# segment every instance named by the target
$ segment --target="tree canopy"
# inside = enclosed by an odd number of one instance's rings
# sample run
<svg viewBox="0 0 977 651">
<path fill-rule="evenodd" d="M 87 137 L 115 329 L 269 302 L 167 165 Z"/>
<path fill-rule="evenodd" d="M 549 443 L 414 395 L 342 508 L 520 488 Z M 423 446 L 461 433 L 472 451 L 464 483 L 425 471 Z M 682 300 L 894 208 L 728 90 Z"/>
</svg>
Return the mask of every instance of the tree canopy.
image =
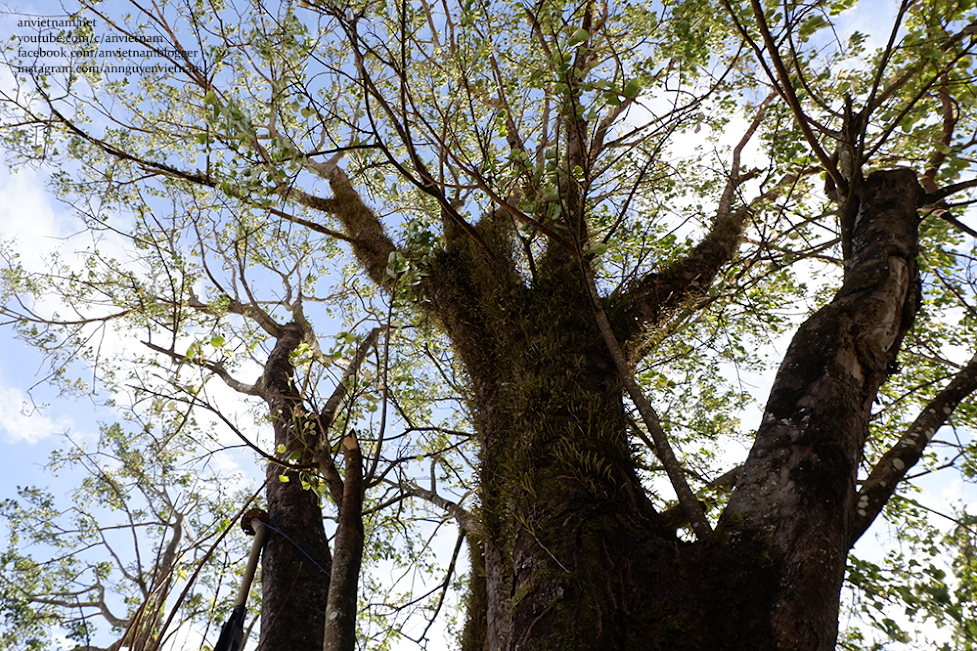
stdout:
<svg viewBox="0 0 977 651">
<path fill-rule="evenodd" d="M 934 475 L 970 483 L 974 479 L 977 372 L 973 202 L 977 7 L 969 1 L 840 2 L 427 2 L 113 2 L 73 4 L 69 27 L 24 24 L 4 52 L 13 77 L 4 89 L 2 135 L 10 164 L 39 166 L 85 230 L 86 246 L 48 258 L 44 271 L 23 263 L 16 242 L 4 244 L 0 313 L 14 333 L 46 355 L 53 384 L 113 404 L 120 417 L 93 441 L 73 441 L 51 463 L 87 474 L 70 508 L 34 487 L 1 505 L 12 534 L 3 561 L 4 641 L 17 648 L 46 648 L 52 626 L 86 648 L 158 649 L 180 625 L 197 627 L 213 645 L 248 543 L 233 526 L 246 509 L 261 505 L 271 528 L 248 628 L 262 648 L 387 649 L 399 638 L 425 642 L 438 621 L 462 649 L 814 649 L 873 649 L 889 640 L 927 646 L 924 621 L 942 627 L 947 648 L 975 647 L 974 516 L 964 503 L 938 527 L 927 513 L 922 486 Z M 24 48 L 37 35 L 72 44 L 58 66 Z M 874 523 L 884 525 L 886 552 L 872 560 L 851 549 Z M 756 397 L 751 381 L 775 370 L 769 398 Z M 850 25 L 859 14 L 888 17 L 860 31 Z M 135 545 L 120 552 L 116 530 L 128 531 Z"/>
</svg>

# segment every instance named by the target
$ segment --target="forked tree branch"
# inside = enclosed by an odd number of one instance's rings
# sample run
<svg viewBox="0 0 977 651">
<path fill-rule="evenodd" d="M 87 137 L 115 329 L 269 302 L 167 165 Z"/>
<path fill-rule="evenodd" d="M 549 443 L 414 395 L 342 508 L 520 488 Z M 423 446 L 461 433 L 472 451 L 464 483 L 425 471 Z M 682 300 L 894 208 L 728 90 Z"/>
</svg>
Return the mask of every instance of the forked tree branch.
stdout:
<svg viewBox="0 0 977 651">
<path fill-rule="evenodd" d="M 344 484 L 333 461 L 329 443 L 326 435 L 333 425 L 340 406 L 349 393 L 350 384 L 354 382 L 368 354 L 376 345 L 383 328 L 372 329 L 358 349 L 356 355 L 346 369 L 331 395 L 317 417 L 317 425 L 321 433 L 318 446 L 313 452 L 334 501 L 338 505 L 343 503 Z"/>
<path fill-rule="evenodd" d="M 114 158 L 130 162 L 149 173 L 188 182 L 200 186 L 216 189 L 221 188 L 221 182 L 208 173 L 198 170 L 191 172 L 159 161 L 147 159 L 123 150 L 87 132 L 62 115 L 45 95 L 49 109 L 57 122 L 82 139 Z M 242 193 L 235 193 L 235 198 L 287 221 L 300 225 L 320 234 L 342 240 L 355 245 L 364 243 L 356 241 L 355 235 L 342 233 L 274 207 L 258 205 L 251 201 L 247 195 Z M 291 188 L 278 192 L 285 199 L 291 199 L 305 207 L 338 216 L 347 207 L 339 197 L 324 198 Z M 335 162 L 330 163 L 310 164 L 310 168 L 317 172 L 327 166 L 331 173 L 336 167 Z M 340 155 L 335 155 L 332 160 L 338 159 Z"/>
<path fill-rule="evenodd" d="M 702 295 L 711 286 L 720 270 L 730 261 L 739 249 L 746 220 L 755 205 L 775 200 L 795 185 L 801 177 L 814 173 L 818 168 L 809 168 L 786 175 L 771 188 L 748 203 L 733 211 L 732 200 L 737 190 L 742 184 L 756 176 L 756 172 L 740 173 L 740 154 L 759 127 L 765 110 L 774 97 L 770 96 L 761 103 L 753 120 L 732 153 L 731 169 L 710 230 L 688 254 L 657 273 L 648 273 L 629 286 L 615 291 L 610 298 L 609 307 L 613 317 L 616 336 L 625 342 L 648 325 L 663 322 L 670 311 L 693 297 Z"/>
<path fill-rule="evenodd" d="M 227 372 L 222 363 L 217 363 L 204 360 L 196 360 L 185 354 L 180 354 L 174 350 L 165 348 L 148 341 L 140 341 L 144 345 L 154 351 L 165 355 L 178 362 L 187 363 L 209 370 L 222 379 L 228 387 L 240 393 L 255 396 L 262 395 L 261 389 L 256 385 L 243 382 L 236 379 Z"/>
</svg>

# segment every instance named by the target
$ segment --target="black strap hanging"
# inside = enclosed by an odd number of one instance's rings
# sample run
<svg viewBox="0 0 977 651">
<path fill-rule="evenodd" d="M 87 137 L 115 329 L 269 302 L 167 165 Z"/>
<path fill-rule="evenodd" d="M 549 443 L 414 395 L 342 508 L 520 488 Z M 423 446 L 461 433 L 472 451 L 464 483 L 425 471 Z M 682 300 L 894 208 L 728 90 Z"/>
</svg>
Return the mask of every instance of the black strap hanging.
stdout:
<svg viewBox="0 0 977 651">
<path fill-rule="evenodd" d="M 254 536 L 249 558 L 235 604 L 229 617 L 222 627 L 219 639 L 213 651 L 240 651 L 243 645 L 244 625 L 246 610 L 245 606 L 260 555 L 266 532 L 263 520 L 268 519 L 268 514 L 260 509 L 253 509 L 242 516 L 241 526 L 246 533 Z"/>
</svg>

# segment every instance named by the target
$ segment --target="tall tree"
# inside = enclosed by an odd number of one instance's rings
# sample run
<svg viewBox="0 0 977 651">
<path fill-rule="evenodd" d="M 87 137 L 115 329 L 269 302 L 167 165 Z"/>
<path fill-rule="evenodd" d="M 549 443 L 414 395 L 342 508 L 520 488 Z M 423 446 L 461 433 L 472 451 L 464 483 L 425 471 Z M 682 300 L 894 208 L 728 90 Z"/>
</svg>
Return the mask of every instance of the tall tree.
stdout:
<svg viewBox="0 0 977 651">
<path fill-rule="evenodd" d="M 89 55 L 63 78 L 16 61 L 22 85 L 6 98 L 8 147 L 27 159 L 67 160 L 58 182 L 96 229 L 101 219 L 164 262 L 147 272 L 181 269 L 151 288 L 129 271 L 88 283 L 107 292 L 119 319 L 139 317 L 150 334 L 164 327 L 170 341 L 146 345 L 173 363 L 191 366 L 267 403 L 279 457 L 268 467 L 270 520 L 289 535 L 268 546 L 263 564 L 263 637 L 269 648 L 353 649 L 366 487 L 396 488 L 395 502 L 424 497 L 456 518 L 471 555 L 463 649 L 829 649 L 835 646 L 848 553 L 918 464 L 939 465 L 930 443 L 950 418 L 972 425 L 973 409 L 957 409 L 977 388 L 977 361 L 958 358 L 973 347 L 973 285 L 958 195 L 977 185 L 965 176 L 975 143 L 973 64 L 977 15 L 969 2 L 902 2 L 882 46 L 869 50 L 866 35 L 832 29 L 853 2 L 675 2 L 659 7 L 621 2 L 338 3 L 315 0 L 298 4 L 220 4 L 81 4 L 78 13 L 146 48 L 145 60 L 166 63 L 123 78 L 96 66 L 107 53 Z M 385 420 L 371 437 L 357 436 L 353 411 L 332 436 L 335 401 L 317 402 L 294 377 L 304 359 L 327 363 L 303 306 L 323 288 L 324 256 L 348 258 L 379 292 L 374 323 L 418 343 L 393 358 L 408 363 L 441 335 L 451 344 L 449 365 L 428 357 L 453 391 L 473 435 L 419 426 L 412 412 L 428 405 L 407 379 L 382 378 L 383 405 L 396 405 L 406 433 L 437 432 L 416 446 L 433 458 L 430 489 L 420 489 L 408 449 L 384 462 Z M 782 313 L 808 292 L 799 264 L 830 275 L 784 355 L 746 459 L 716 461 L 717 447 L 735 437 L 738 396 L 715 368 L 721 361 L 760 367 L 754 348 L 792 324 Z M 179 347 L 188 327 L 211 327 L 229 313 L 243 318 L 241 342 L 266 344 L 258 383 L 241 382 L 215 349 Z M 167 208 L 181 221 L 189 209 L 208 225 L 183 249 L 178 226 L 154 236 L 150 218 Z M 477 492 L 474 507 L 437 493 L 435 464 Z M 317 503 L 304 488 L 321 487 L 338 509 L 331 559 Z M 253 266 L 284 281 L 275 299 L 254 297 Z M 697 157 L 685 155 L 701 131 L 736 135 Z M 974 443 L 960 441 L 953 460 L 971 474 Z M 27 337 L 38 338 L 25 311 L 12 307 Z M 307 568 L 306 559 L 332 567 L 331 582 Z M 202 257 L 200 271 L 183 271 L 188 249 Z M 470 476 L 460 472 L 469 445 L 478 451 Z"/>
</svg>

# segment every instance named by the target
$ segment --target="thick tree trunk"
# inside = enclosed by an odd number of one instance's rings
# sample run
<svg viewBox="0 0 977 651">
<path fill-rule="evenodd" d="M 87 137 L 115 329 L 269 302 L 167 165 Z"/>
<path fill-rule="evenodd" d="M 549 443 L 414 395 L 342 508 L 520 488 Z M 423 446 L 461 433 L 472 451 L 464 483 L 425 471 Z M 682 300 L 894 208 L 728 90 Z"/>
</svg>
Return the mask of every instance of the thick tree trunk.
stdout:
<svg viewBox="0 0 977 651">
<path fill-rule="evenodd" d="M 457 259 L 444 259 L 432 272 L 436 302 L 443 321 L 471 375 L 482 447 L 481 486 L 481 555 L 473 563 L 479 572 L 469 604 L 474 611 L 465 638 L 466 648 L 505 651 L 511 649 L 608 649 L 641 648 L 632 617 L 640 610 L 648 582 L 637 562 L 652 548 L 669 558 L 674 554 L 674 537 L 663 530 L 634 472 L 635 463 L 629 445 L 621 386 L 612 360 L 594 320 L 587 286 L 578 261 L 553 259 L 541 263 L 532 289 L 477 253 L 460 251 Z"/>
<path fill-rule="evenodd" d="M 530 291 L 495 268 L 478 275 L 475 255 L 461 253 L 453 266 L 435 270 L 433 296 L 442 319 L 472 377 L 482 449 L 482 554 L 473 565 L 485 573 L 474 581 L 465 651 L 604 649 L 786 649 L 827 651 L 834 648 L 840 593 L 855 510 L 855 483 L 873 399 L 893 365 L 903 337 L 913 321 L 919 300 L 916 242 L 918 186 L 912 170 L 873 173 L 864 185 L 844 285 L 833 301 L 800 327 L 780 369 L 757 438 L 718 530 L 708 540 L 684 544 L 663 528 L 636 478 L 625 426 L 621 385 L 593 319 L 582 276 L 570 264 L 545 266 Z"/>
<path fill-rule="evenodd" d="M 331 568 L 331 557 L 317 495 L 314 491 L 303 490 L 298 472 L 286 470 L 285 466 L 272 463 L 268 467 L 267 500 L 270 523 L 278 532 L 270 531 L 262 557 L 262 608 L 260 648 L 269 651 L 318 651 L 322 649 L 329 579 L 323 570 Z M 276 446 L 283 445 L 290 451 L 307 447 L 296 439 L 301 435 L 314 436 L 316 431 L 303 427 L 307 420 L 302 408 L 302 401 L 292 382 L 293 369 L 288 355 L 303 341 L 304 328 L 295 322 L 285 325 L 266 364 L 262 384 L 274 427 Z M 300 462 L 312 466 L 313 459 L 310 453 Z M 281 481 L 283 474 L 289 481 Z"/>
</svg>

